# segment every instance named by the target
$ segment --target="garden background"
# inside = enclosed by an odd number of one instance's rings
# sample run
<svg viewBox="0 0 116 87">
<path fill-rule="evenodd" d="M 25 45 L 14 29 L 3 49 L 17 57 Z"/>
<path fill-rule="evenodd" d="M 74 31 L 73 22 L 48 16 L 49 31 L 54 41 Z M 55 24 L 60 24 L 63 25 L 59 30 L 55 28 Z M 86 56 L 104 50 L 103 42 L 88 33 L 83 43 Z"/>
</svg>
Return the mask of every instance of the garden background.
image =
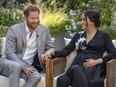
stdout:
<svg viewBox="0 0 116 87">
<path fill-rule="evenodd" d="M 23 11 L 22 13 L 24 6 L 25 6 L 30 3 L 35 4 L 39 7 L 41 11 L 40 18 L 40 22 L 45 25 L 48 26 L 50 32 L 52 36 L 53 37 L 57 37 L 55 36 L 60 35 L 60 37 L 64 37 L 64 35 L 68 33 L 70 38 L 72 36 L 74 32 L 78 32 L 81 30 L 80 21 L 80 15 L 81 15 L 83 11 L 88 10 L 95 10 L 99 12 L 100 13 L 101 21 L 102 22 L 100 28 L 99 26 L 99 30 L 101 30 L 105 31 L 109 33 L 112 39 L 116 39 L 116 0 L 0 0 L 0 37 L 4 37 L 6 34 L 8 27 L 9 27 L 17 23 L 19 23 L 23 21 Z"/>
</svg>

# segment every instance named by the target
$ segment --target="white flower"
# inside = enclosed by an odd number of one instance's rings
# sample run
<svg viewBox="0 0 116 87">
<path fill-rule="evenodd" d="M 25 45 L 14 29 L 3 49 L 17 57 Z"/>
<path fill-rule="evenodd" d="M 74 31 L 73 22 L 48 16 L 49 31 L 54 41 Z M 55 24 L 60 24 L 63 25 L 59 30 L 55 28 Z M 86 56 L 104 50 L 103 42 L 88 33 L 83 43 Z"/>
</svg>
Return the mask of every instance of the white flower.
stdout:
<svg viewBox="0 0 116 87">
<path fill-rule="evenodd" d="M 83 1 L 82 6 L 86 6 L 86 5 Z"/>
<path fill-rule="evenodd" d="M 71 30 L 71 26 L 67 25 L 66 24 L 65 28 L 67 31 Z"/>
<path fill-rule="evenodd" d="M 75 16 L 76 15 L 76 11 L 70 10 L 70 16 Z"/>
<path fill-rule="evenodd" d="M 78 20 L 77 25 L 81 25 L 81 21 L 79 21 Z"/>
<path fill-rule="evenodd" d="M 91 5 L 87 4 L 86 3 L 86 7 L 89 7 Z"/>
</svg>

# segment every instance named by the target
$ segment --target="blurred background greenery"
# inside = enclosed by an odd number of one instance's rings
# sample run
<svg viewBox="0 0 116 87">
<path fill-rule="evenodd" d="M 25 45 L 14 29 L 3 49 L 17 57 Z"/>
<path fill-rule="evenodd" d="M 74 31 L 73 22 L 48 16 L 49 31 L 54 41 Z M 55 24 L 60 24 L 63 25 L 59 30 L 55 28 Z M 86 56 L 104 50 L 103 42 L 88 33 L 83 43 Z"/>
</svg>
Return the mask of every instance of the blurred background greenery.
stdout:
<svg viewBox="0 0 116 87">
<path fill-rule="evenodd" d="M 24 7 L 25 6 L 30 3 L 36 4 L 40 9 L 41 11 L 41 23 L 44 24 L 49 27 L 50 32 L 53 37 L 54 37 L 56 33 L 60 33 L 70 31 L 68 32 L 73 32 L 77 31 L 77 32 L 81 30 L 80 23 L 80 15 L 81 15 L 83 11 L 88 10 L 95 10 L 99 12 L 101 16 L 101 19 L 102 23 L 99 29 L 105 31 L 109 33 L 112 39 L 115 39 L 116 37 L 116 0 L 81 0 L 0 0 L 0 36 L 2 36 L 6 34 L 7 30 L 7 28 L 17 23 L 19 23 L 23 21 L 23 16 L 22 12 Z"/>
</svg>

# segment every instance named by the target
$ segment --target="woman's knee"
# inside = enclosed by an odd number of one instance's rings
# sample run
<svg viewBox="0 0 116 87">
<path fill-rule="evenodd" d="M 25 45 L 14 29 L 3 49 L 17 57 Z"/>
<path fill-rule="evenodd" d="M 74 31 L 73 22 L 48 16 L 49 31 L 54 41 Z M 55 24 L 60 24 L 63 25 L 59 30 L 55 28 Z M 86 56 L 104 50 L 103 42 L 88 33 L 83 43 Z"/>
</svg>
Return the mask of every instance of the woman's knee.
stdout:
<svg viewBox="0 0 116 87">
<path fill-rule="evenodd" d="M 71 69 L 72 72 L 74 72 L 78 73 L 82 71 L 82 67 L 79 65 L 73 65 Z"/>
<path fill-rule="evenodd" d="M 67 82 L 65 83 L 69 82 L 69 78 L 70 79 L 67 75 L 63 75 L 58 78 L 58 82 L 62 83 Z"/>
</svg>

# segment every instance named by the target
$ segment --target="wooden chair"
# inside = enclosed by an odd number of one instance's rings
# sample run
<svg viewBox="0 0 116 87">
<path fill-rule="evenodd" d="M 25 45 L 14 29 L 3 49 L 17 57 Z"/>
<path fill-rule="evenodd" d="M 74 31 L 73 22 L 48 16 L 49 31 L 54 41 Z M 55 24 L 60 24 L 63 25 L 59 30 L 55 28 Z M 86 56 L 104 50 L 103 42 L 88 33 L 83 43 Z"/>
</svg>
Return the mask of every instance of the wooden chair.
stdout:
<svg viewBox="0 0 116 87">
<path fill-rule="evenodd" d="M 69 57 L 76 55 L 75 54 L 75 51 L 73 52 L 68 56 L 67 57 L 69 58 L 62 58 L 64 57 L 53 59 L 54 60 L 47 59 L 46 62 L 46 87 L 56 87 L 56 83 L 58 76 L 64 73 L 70 65 L 72 63 L 70 61 L 71 61 L 74 59 Z M 108 62 L 106 66 L 107 69 L 106 74 L 107 72 L 106 76 L 106 80 L 104 82 L 105 86 L 103 87 L 116 87 L 116 59 L 112 59 L 112 60 Z M 116 48 L 116 40 L 113 40 L 113 42 Z M 107 55 L 106 53 L 105 55 Z M 68 63 L 70 62 L 70 64 Z"/>
<path fill-rule="evenodd" d="M 64 73 L 65 63 L 66 65 L 66 59 L 64 58 L 55 58 L 57 59 L 49 60 L 51 59 L 46 60 L 46 87 L 53 87 L 53 82 L 55 81 L 53 81 L 56 76 L 57 79 L 57 76 Z M 107 70 L 106 75 L 106 87 L 116 87 L 116 59 L 112 59 L 112 60 L 108 62 L 106 68 L 107 66 L 106 70 L 107 68 L 106 72 Z"/>
<path fill-rule="evenodd" d="M 65 69 L 66 62 L 65 58 L 56 58 L 52 60 L 48 59 L 46 61 L 46 87 L 53 87 L 53 83 L 54 77 L 55 77 L 63 73 L 64 71 L 64 67 Z"/>
</svg>

